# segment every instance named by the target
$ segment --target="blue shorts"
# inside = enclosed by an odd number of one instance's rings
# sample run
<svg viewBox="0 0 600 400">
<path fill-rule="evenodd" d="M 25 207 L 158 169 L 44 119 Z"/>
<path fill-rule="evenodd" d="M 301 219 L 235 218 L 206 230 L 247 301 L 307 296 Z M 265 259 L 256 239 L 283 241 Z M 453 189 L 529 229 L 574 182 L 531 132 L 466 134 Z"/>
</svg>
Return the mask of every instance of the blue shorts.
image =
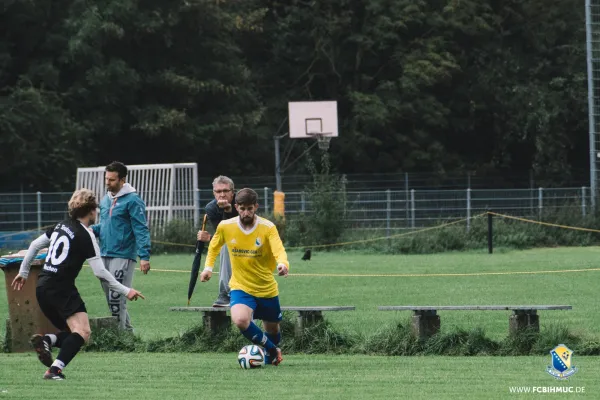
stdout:
<svg viewBox="0 0 600 400">
<path fill-rule="evenodd" d="M 249 307 L 253 310 L 253 319 L 258 319 L 269 322 L 278 322 L 282 320 L 282 315 L 278 296 L 270 298 L 261 298 L 253 296 L 241 290 L 230 290 L 230 308 L 237 304 L 243 304 Z"/>
</svg>

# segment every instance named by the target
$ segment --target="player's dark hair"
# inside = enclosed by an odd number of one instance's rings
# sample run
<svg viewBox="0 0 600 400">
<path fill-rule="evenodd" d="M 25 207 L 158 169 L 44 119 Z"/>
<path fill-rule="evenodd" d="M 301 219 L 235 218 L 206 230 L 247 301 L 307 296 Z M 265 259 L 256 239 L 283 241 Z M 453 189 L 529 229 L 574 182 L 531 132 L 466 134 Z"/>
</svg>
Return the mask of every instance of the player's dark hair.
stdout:
<svg viewBox="0 0 600 400">
<path fill-rule="evenodd" d="M 80 189 L 74 192 L 68 204 L 68 211 L 69 215 L 72 219 L 76 219 L 84 217 L 88 215 L 92 211 L 97 209 L 98 205 L 95 194 L 91 190 L 83 188 L 85 189 Z"/>
<path fill-rule="evenodd" d="M 110 172 L 117 172 L 118 174 L 119 179 L 125 178 L 127 175 L 128 171 L 126 166 L 122 163 L 117 161 L 112 162 L 106 166 L 105 171 Z"/>
<path fill-rule="evenodd" d="M 243 188 L 238 191 L 235 197 L 236 204 L 245 206 L 254 205 L 258 203 L 258 197 L 257 193 L 253 190 L 248 188 Z"/>
</svg>

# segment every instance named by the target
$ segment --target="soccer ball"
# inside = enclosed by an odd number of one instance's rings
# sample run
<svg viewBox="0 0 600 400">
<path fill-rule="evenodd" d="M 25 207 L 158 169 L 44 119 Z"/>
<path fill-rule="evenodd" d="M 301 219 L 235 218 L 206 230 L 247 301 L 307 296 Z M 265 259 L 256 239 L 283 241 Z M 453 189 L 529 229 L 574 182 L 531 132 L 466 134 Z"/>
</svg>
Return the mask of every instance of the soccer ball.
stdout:
<svg viewBox="0 0 600 400">
<path fill-rule="evenodd" d="M 264 350 L 260 347 L 256 345 L 247 345 L 240 350 L 238 354 L 238 363 L 242 369 L 248 369 L 257 368 L 261 367 L 265 365 L 265 355 Z"/>
</svg>

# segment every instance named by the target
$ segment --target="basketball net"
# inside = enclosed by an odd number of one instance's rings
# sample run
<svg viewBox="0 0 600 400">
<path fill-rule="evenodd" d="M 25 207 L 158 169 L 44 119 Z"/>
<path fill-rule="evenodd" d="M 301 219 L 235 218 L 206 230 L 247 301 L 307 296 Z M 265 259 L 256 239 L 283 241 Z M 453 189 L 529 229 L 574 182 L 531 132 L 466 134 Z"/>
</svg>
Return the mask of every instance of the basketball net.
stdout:
<svg viewBox="0 0 600 400">
<path fill-rule="evenodd" d="M 330 148 L 329 147 L 331 139 L 331 136 L 327 136 L 326 134 L 322 133 L 311 132 L 307 132 L 307 135 L 313 136 L 317 138 L 319 150 L 326 151 Z"/>
</svg>

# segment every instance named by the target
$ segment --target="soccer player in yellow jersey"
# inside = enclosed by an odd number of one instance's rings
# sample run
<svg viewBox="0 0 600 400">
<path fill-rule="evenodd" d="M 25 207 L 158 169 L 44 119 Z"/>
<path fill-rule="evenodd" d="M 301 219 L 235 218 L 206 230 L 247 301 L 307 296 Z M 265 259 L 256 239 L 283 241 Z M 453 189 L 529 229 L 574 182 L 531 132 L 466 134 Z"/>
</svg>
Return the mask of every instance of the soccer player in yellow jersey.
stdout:
<svg viewBox="0 0 600 400">
<path fill-rule="evenodd" d="M 235 195 L 235 204 L 239 216 L 220 222 L 209 246 L 205 267 L 200 276 L 201 283 L 211 279 L 214 262 L 222 246 L 227 245 L 231 261 L 230 297 L 231 319 L 245 337 L 257 345 L 264 346 L 268 354 L 267 361 L 277 366 L 282 360 L 281 350 L 277 347 L 281 338 L 279 323 L 282 318 L 278 295 L 278 286 L 272 273 L 276 269 L 279 276 L 288 276 L 289 264 L 286 253 L 276 227 L 273 223 L 256 215 L 258 208 L 258 195 L 253 189 L 243 188 Z M 266 332 L 264 333 L 252 320 L 261 319 Z"/>
</svg>

